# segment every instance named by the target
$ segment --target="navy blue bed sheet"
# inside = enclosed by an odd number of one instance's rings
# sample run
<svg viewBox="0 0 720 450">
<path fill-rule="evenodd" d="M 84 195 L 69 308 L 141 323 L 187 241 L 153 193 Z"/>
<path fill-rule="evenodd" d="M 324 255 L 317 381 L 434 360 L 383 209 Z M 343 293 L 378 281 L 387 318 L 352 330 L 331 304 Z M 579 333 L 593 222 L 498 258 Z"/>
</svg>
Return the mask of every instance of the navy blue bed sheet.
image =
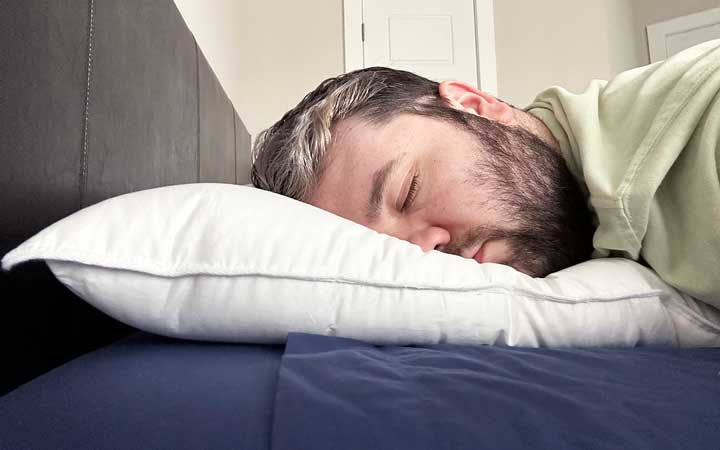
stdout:
<svg viewBox="0 0 720 450">
<path fill-rule="evenodd" d="M 663 450 L 720 449 L 720 349 L 635 348 L 631 349 L 537 349 L 479 346 L 438 345 L 422 347 L 377 347 L 354 340 L 307 335 L 289 339 L 280 370 L 273 429 L 273 450 L 434 449 Z"/>
<path fill-rule="evenodd" d="M 240 345 L 181 341 L 141 333 L 70 362 L 0 398 L 0 449 L 272 449 L 277 450 L 336 449 L 578 449 L 582 450 L 621 449 L 720 449 L 720 349 L 637 348 L 633 349 L 534 349 L 441 345 L 412 347 L 374 346 L 357 340 L 291 333 L 286 346 Z"/>
<path fill-rule="evenodd" d="M 236 345 L 176 340 L 143 333 L 137 333 L 125 339 L 74 360 L 28 383 L 0 398 L 0 450 L 61 450 L 146 449 L 151 450 L 214 449 L 269 449 L 274 397 L 283 346 Z"/>
</svg>

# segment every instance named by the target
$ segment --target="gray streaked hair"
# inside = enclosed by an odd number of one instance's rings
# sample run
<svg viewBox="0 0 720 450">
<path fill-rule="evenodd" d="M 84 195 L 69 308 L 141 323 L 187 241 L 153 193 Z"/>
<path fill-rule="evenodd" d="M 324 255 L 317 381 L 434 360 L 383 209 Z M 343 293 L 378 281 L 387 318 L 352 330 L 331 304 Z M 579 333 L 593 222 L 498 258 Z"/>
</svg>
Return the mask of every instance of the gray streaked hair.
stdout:
<svg viewBox="0 0 720 450">
<path fill-rule="evenodd" d="M 381 67 L 373 67 L 352 72 L 325 80 L 314 90 L 305 96 L 298 105 L 286 113 L 278 122 L 258 135 L 252 150 L 252 160 L 251 181 L 256 187 L 307 202 L 316 188 L 324 168 L 323 163 L 333 138 L 333 129 L 339 121 L 352 117 L 359 117 L 375 124 L 379 124 L 402 112 L 429 116 L 457 121 L 460 115 L 438 94 L 438 83 L 409 72 Z"/>
</svg>

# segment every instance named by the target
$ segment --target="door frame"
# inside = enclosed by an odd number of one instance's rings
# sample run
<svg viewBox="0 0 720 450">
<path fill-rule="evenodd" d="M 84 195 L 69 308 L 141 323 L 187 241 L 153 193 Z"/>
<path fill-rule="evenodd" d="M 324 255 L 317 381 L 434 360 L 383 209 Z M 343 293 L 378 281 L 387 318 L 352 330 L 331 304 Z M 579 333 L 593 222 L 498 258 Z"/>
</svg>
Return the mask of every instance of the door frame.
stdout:
<svg viewBox="0 0 720 450">
<path fill-rule="evenodd" d="M 480 89 L 494 96 L 498 96 L 497 87 L 496 55 L 495 48 L 494 17 L 493 0 L 473 0 L 475 13 L 475 40 L 477 67 L 477 73 Z M 362 0 L 343 0 L 344 34 L 344 63 L 346 72 L 359 69 L 364 67 L 362 32 L 363 13 L 362 8 Z"/>
<path fill-rule="evenodd" d="M 650 61 L 652 63 L 666 59 L 668 55 L 666 44 L 666 37 L 672 35 L 715 24 L 720 23 L 720 8 L 715 8 L 649 25 L 646 28 Z"/>
</svg>

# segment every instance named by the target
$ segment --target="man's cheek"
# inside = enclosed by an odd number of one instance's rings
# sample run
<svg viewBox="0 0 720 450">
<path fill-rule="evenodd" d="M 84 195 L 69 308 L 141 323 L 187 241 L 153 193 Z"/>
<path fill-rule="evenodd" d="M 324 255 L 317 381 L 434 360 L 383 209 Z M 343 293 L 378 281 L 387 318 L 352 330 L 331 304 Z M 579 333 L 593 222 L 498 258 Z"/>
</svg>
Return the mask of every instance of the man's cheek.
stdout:
<svg viewBox="0 0 720 450">
<path fill-rule="evenodd" d="M 509 242 L 505 239 L 493 239 L 485 243 L 483 247 L 483 261 L 501 264 L 508 264 L 513 258 L 510 248 Z"/>
</svg>

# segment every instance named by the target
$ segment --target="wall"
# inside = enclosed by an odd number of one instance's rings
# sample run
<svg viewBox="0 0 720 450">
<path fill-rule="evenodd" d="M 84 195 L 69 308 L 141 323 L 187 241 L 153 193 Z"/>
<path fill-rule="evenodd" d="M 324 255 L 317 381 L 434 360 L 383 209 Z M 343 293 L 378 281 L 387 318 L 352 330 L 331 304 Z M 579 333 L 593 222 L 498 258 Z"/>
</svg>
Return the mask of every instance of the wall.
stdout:
<svg viewBox="0 0 720 450">
<path fill-rule="evenodd" d="M 576 92 L 583 90 L 589 81 L 595 78 L 606 79 L 623 70 L 635 66 L 639 59 L 634 42 L 634 22 L 631 2 L 624 0 L 548 0 L 544 1 L 512 0 L 495 0 L 495 26 L 499 97 L 518 106 L 524 106 L 531 102 L 538 92 L 552 85 L 560 85 L 571 91 Z"/>
<path fill-rule="evenodd" d="M 647 36 L 645 32 L 645 26 L 677 17 L 695 13 L 709 9 L 720 7 L 720 0 L 632 0 L 632 4 L 634 16 L 634 22 L 635 32 L 641 37 L 636 43 L 642 56 L 642 64 L 649 64 L 649 56 L 647 40 Z"/>
<path fill-rule="evenodd" d="M 519 106 L 527 105 L 540 90 L 552 85 L 559 85 L 579 93 L 592 78 L 607 79 L 627 69 L 648 64 L 649 60 L 645 27 L 650 24 L 720 6 L 720 0 L 547 0 L 541 1 L 519 0 L 496 0 L 494 4 L 499 97 Z"/>
<path fill-rule="evenodd" d="M 293 1 L 271 0 L 175 0 L 204 53 L 253 136 L 276 121 L 322 80 L 340 73 L 344 70 L 342 0 L 313 0 Z M 607 79 L 624 70 L 645 64 L 649 61 L 645 28 L 647 24 L 720 6 L 720 0 L 494 0 L 499 97 L 518 106 L 526 106 L 540 90 L 557 84 L 575 92 L 582 91 L 592 78 Z"/>
<path fill-rule="evenodd" d="M 303 96 L 325 78 L 339 74 L 343 71 L 342 0 L 283 1 L 279 0 L 175 0 L 176 4 L 221 83 L 252 136 L 273 123 L 286 111 L 298 103 Z"/>
</svg>

